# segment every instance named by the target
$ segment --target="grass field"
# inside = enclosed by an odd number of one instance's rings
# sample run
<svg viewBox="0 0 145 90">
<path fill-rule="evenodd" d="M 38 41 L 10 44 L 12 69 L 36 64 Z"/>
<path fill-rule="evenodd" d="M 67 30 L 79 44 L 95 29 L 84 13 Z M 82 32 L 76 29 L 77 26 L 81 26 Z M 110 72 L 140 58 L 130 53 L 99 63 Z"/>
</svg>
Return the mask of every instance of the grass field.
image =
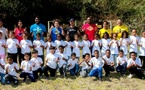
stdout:
<svg viewBox="0 0 145 90">
<path fill-rule="evenodd" d="M 68 78 L 63 78 L 60 76 L 59 75 L 55 77 L 50 77 L 49 81 L 44 78 L 40 79 L 36 82 L 31 82 L 28 80 L 24 83 L 21 78 L 20 80 L 20 84 L 18 86 L 12 85 L 1 85 L 0 83 L 0 90 L 145 90 L 145 80 L 141 80 L 136 78 L 135 77 L 131 79 L 120 77 L 120 75 L 118 73 L 112 72 L 109 77 L 103 77 L 103 81 L 101 82 L 97 79 L 94 77 L 87 77 L 85 78 L 72 76 L 68 76 Z"/>
</svg>

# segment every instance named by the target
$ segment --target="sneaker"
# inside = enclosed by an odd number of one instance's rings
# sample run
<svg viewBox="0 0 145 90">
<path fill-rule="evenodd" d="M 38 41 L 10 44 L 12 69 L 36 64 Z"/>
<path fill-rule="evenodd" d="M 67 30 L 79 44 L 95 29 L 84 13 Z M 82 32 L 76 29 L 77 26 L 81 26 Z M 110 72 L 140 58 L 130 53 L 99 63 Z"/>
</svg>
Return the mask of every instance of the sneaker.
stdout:
<svg viewBox="0 0 145 90">
<path fill-rule="evenodd" d="M 131 73 L 128 77 L 128 78 L 132 78 L 133 76 Z"/>
</svg>

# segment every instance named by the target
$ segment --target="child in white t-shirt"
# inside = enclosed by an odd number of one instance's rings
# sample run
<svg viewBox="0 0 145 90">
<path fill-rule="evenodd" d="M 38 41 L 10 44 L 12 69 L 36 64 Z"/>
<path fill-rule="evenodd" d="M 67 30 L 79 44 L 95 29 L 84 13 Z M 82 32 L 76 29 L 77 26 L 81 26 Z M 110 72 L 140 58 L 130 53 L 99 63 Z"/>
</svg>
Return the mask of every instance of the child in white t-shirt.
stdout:
<svg viewBox="0 0 145 90">
<path fill-rule="evenodd" d="M 5 74 L 4 72 L 4 68 L 6 64 L 4 59 L 0 59 L 0 73 L 1 83 L 4 84 L 5 82 L 4 78 Z"/>
<path fill-rule="evenodd" d="M 83 56 L 87 53 L 89 53 L 91 55 L 90 47 L 91 45 L 89 39 L 88 41 L 88 37 L 85 33 L 83 36 L 82 47 L 83 48 L 82 51 L 83 58 L 85 57 Z"/>
<path fill-rule="evenodd" d="M 97 50 L 100 52 L 101 44 L 101 40 L 99 40 L 99 34 L 95 34 L 95 38 L 92 42 L 92 45 L 90 46 L 94 47 L 92 49 L 92 55 L 94 58 L 94 51 Z M 101 54 L 100 55 L 101 57 Z"/>
<path fill-rule="evenodd" d="M 14 62 L 13 61 L 13 57 L 9 55 L 8 54 L 7 61 L 9 62 L 5 65 L 5 69 L 4 73 L 5 71 L 5 76 L 4 77 L 5 83 L 10 84 L 8 83 L 12 82 L 15 84 L 13 85 L 18 85 L 18 73 L 17 73 L 19 69 L 18 64 Z"/>
<path fill-rule="evenodd" d="M 60 45 L 59 47 L 59 51 L 61 52 L 57 53 L 59 62 L 58 63 L 60 75 L 64 75 L 65 78 L 66 76 L 66 66 L 68 59 L 68 57 L 64 51 L 64 46 Z"/>
<path fill-rule="evenodd" d="M 122 75 L 122 76 L 126 76 L 125 75 L 127 64 L 128 59 L 127 58 L 124 54 L 123 50 L 119 50 L 119 56 L 117 58 L 117 64 L 116 71 Z"/>
<path fill-rule="evenodd" d="M 33 74 L 35 79 L 38 79 L 38 72 L 40 77 L 41 77 L 43 72 L 42 71 L 42 66 L 43 62 L 41 58 L 39 57 L 38 56 L 38 51 L 37 50 L 33 50 L 32 53 L 32 57 L 30 61 L 33 62 L 34 65 L 32 69 L 33 70 Z"/>
<path fill-rule="evenodd" d="M 61 38 L 61 34 L 57 34 L 57 40 L 54 41 L 56 42 L 54 42 L 56 46 L 56 53 L 59 53 L 59 47 L 60 45 L 65 46 L 66 46 L 66 44 Z"/>
<path fill-rule="evenodd" d="M 130 55 L 131 58 L 130 58 L 127 63 L 127 67 L 129 70 L 130 76 L 129 74 L 128 78 L 132 78 L 134 74 L 139 78 L 141 79 L 145 78 L 144 74 L 138 69 L 142 67 L 141 60 L 136 56 L 136 52 L 132 52 L 130 53 L 131 57 Z"/>
<path fill-rule="evenodd" d="M 71 50 L 72 44 L 72 42 L 70 40 L 70 36 L 68 35 L 66 35 L 66 39 L 65 44 L 66 42 L 65 52 L 67 55 L 69 60 L 71 58 L 72 48 Z"/>
<path fill-rule="evenodd" d="M 5 59 L 5 46 L 6 42 L 5 39 L 2 39 L 2 35 L 3 35 L 1 31 L 0 34 L 0 57 L 1 59 Z"/>
<path fill-rule="evenodd" d="M 23 40 L 20 41 L 21 55 L 22 53 L 21 57 L 22 55 L 21 60 L 24 60 L 24 55 L 25 53 L 29 53 L 31 56 L 31 48 L 33 48 L 32 42 L 31 41 L 26 38 L 28 38 L 28 34 L 24 33 L 22 34 Z M 21 61 L 18 62 L 21 63 Z"/>
<path fill-rule="evenodd" d="M 31 82 L 35 82 L 36 79 L 34 77 L 32 69 L 33 69 L 34 65 L 34 63 L 30 61 L 29 60 L 30 56 L 29 53 L 25 53 L 24 56 L 25 61 L 24 59 L 21 63 L 21 67 L 22 71 L 20 75 L 20 78 L 24 78 L 23 82 L 24 80 L 24 83 L 27 79 L 27 75 L 28 77 L 29 78 Z"/>
<path fill-rule="evenodd" d="M 43 56 L 44 52 L 44 49 L 43 51 L 45 42 L 42 40 L 41 39 L 41 34 L 39 32 L 36 36 L 37 39 L 33 41 L 34 50 L 35 48 L 38 52 L 38 57 L 40 57 L 43 61 L 44 63 L 44 54 Z"/>
<path fill-rule="evenodd" d="M 73 52 L 74 53 L 76 54 L 76 57 L 79 61 L 80 53 L 80 49 L 82 45 L 83 44 L 79 41 L 79 37 L 78 34 L 75 34 L 74 37 L 75 40 L 72 42 Z"/>
<path fill-rule="evenodd" d="M 71 76 L 77 75 L 76 76 L 78 75 L 79 67 L 79 62 L 77 58 L 76 59 L 76 54 L 74 53 L 71 54 L 71 59 L 68 60 L 68 65 L 67 65 L 69 69 L 70 73 Z"/>
<path fill-rule="evenodd" d="M 119 47 L 118 49 L 119 45 L 117 38 L 117 34 L 115 33 L 113 33 L 113 38 L 110 42 L 109 44 L 110 48 L 111 54 L 113 58 L 115 66 L 117 65 L 117 63 L 116 59 L 118 55 L 118 51 Z"/>
<path fill-rule="evenodd" d="M 137 55 L 138 51 L 138 47 L 139 37 L 138 38 L 137 33 L 135 29 L 133 29 L 131 33 L 132 33 L 130 37 L 129 36 L 130 42 L 130 48 L 129 52 L 135 52 Z"/>
<path fill-rule="evenodd" d="M 145 68 L 145 31 L 143 31 L 142 34 L 142 36 L 139 41 L 139 47 L 140 45 L 139 52 L 139 57 L 141 60 L 143 66 L 142 67 L 144 70 Z"/>
<path fill-rule="evenodd" d="M 43 72 L 47 79 L 49 78 L 48 70 L 50 72 L 50 76 L 53 77 L 55 77 L 57 68 L 57 64 L 59 60 L 58 61 L 58 57 L 55 53 L 55 47 L 50 47 L 50 53 L 48 54 L 47 55 L 45 59 L 46 60 L 46 64 L 43 69 Z"/>
<path fill-rule="evenodd" d="M 108 48 L 108 50 L 106 50 L 106 55 L 104 55 L 102 59 L 104 60 L 104 65 L 105 75 L 107 78 L 110 73 L 110 71 L 115 71 L 114 66 L 114 62 L 112 54 L 111 56 L 111 52 Z"/>
<path fill-rule="evenodd" d="M 110 41 L 109 34 L 106 32 L 105 32 L 101 41 L 102 42 L 102 46 L 101 51 L 102 55 L 100 56 L 104 56 L 107 49 L 109 49 L 109 45 Z"/>
<path fill-rule="evenodd" d="M 90 64 L 89 66 L 90 59 L 90 55 L 91 54 L 87 53 L 84 55 L 84 59 L 81 63 L 80 61 L 80 64 L 79 64 L 81 68 L 80 75 L 80 76 L 84 77 L 87 76 L 91 69 Z"/>
<path fill-rule="evenodd" d="M 128 36 L 128 32 L 127 31 L 123 31 L 122 34 L 122 35 L 119 41 L 120 49 L 121 50 L 123 50 L 125 56 L 127 56 L 128 52 L 129 41 L 130 43 Z"/>
<path fill-rule="evenodd" d="M 8 54 L 8 55 L 12 56 L 13 60 L 13 61 L 17 63 L 17 54 L 19 45 L 19 41 L 18 40 L 14 38 L 14 32 L 12 31 L 9 32 L 9 37 L 6 42 L 6 46 Z"/>
<path fill-rule="evenodd" d="M 51 46 L 56 47 L 55 43 L 51 41 L 53 40 L 52 39 L 51 35 L 48 35 L 47 38 L 47 42 L 45 43 L 46 55 L 50 53 L 49 49 Z"/>
</svg>

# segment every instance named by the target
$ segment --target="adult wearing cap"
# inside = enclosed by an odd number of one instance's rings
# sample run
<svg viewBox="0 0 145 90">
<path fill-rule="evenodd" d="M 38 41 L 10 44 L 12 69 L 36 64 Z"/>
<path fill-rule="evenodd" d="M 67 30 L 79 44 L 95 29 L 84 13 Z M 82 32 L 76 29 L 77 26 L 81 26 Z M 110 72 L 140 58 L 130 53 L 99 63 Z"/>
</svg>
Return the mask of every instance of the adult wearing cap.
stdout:
<svg viewBox="0 0 145 90">
<path fill-rule="evenodd" d="M 117 33 L 118 36 L 117 37 L 118 41 L 121 37 L 121 35 L 123 31 L 127 31 L 128 33 L 128 27 L 125 25 L 123 25 L 123 21 L 120 19 L 118 19 L 117 22 L 117 27 L 116 25 L 113 29 L 113 33 Z"/>
<path fill-rule="evenodd" d="M 97 26 L 96 25 L 92 23 L 92 21 L 91 17 L 88 17 L 87 19 L 87 23 L 82 26 L 82 32 L 84 32 L 87 36 L 88 34 L 88 40 L 92 41 L 93 40 L 94 40 L 95 33 L 97 32 Z"/>
<path fill-rule="evenodd" d="M 39 16 L 36 16 L 35 19 L 35 24 L 31 25 L 30 30 L 31 35 L 32 33 L 33 40 L 36 40 L 36 34 L 39 33 L 41 34 L 41 37 L 40 37 L 43 41 L 44 39 L 43 35 L 44 35 L 46 31 L 46 29 L 45 25 L 44 25 L 40 23 L 40 20 Z"/>
<path fill-rule="evenodd" d="M 71 36 L 70 37 L 70 41 L 74 41 L 74 36 L 75 34 L 79 34 L 79 32 L 78 27 L 75 26 L 75 22 L 74 18 L 71 18 L 69 21 L 70 26 L 66 29 L 67 33 L 67 35 Z"/>
</svg>

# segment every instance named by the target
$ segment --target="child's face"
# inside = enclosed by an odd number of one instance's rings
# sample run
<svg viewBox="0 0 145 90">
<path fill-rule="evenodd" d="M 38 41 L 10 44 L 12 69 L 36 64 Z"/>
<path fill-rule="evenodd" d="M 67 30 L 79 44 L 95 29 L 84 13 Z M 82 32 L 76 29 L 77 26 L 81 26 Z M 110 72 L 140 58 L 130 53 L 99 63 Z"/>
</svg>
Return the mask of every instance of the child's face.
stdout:
<svg viewBox="0 0 145 90">
<path fill-rule="evenodd" d="M 104 28 L 108 28 L 106 27 L 108 26 L 106 22 L 104 22 L 103 25 Z"/>
<path fill-rule="evenodd" d="M 75 60 L 76 58 L 76 56 L 71 56 L 72 60 Z"/>
<path fill-rule="evenodd" d="M 61 40 L 61 36 L 59 35 L 57 35 L 57 40 Z"/>
<path fill-rule="evenodd" d="M 123 52 L 119 52 L 119 56 L 122 57 L 124 56 L 124 53 Z"/>
<path fill-rule="evenodd" d="M 99 57 L 99 53 L 98 52 L 94 52 L 94 55 L 97 59 Z"/>
<path fill-rule="evenodd" d="M 78 40 L 78 36 L 75 36 L 74 39 L 77 40 Z"/>
<path fill-rule="evenodd" d="M 24 58 L 24 59 L 28 61 L 30 57 L 29 55 L 25 55 Z"/>
<path fill-rule="evenodd" d="M 9 38 L 14 38 L 14 34 L 13 33 L 9 33 Z"/>
<path fill-rule="evenodd" d="M 8 58 L 7 60 L 9 64 L 12 64 L 13 63 L 13 59 L 12 58 Z"/>
<path fill-rule="evenodd" d="M 61 47 L 59 47 L 59 50 L 62 54 L 64 51 L 65 50 Z"/>
<path fill-rule="evenodd" d="M 37 37 L 37 40 L 40 40 L 40 36 L 37 35 L 36 39 Z"/>
<path fill-rule="evenodd" d="M 106 33 L 105 35 L 104 33 L 104 38 L 107 39 L 108 38 Z"/>
<path fill-rule="evenodd" d="M 85 35 L 83 36 L 84 40 L 87 40 L 88 39 L 87 35 Z"/>
<path fill-rule="evenodd" d="M 134 61 L 136 59 L 136 55 L 133 53 L 132 52 L 131 57 Z"/>
<path fill-rule="evenodd" d="M 126 38 L 127 34 L 125 32 L 123 35 L 123 38 Z"/>
<path fill-rule="evenodd" d="M 47 41 L 51 42 L 51 38 L 49 37 L 47 37 Z"/>
<path fill-rule="evenodd" d="M 136 30 L 132 30 L 132 35 L 135 36 L 136 36 L 137 33 Z"/>
<path fill-rule="evenodd" d="M 59 22 L 55 22 L 54 25 L 55 27 L 59 27 Z"/>
<path fill-rule="evenodd" d="M 69 41 L 70 39 L 70 37 L 68 36 L 66 36 L 66 41 Z"/>
<path fill-rule="evenodd" d="M 145 39 L 145 32 L 143 32 L 142 34 L 142 38 L 143 36 Z"/>
<path fill-rule="evenodd" d="M 24 33 L 22 37 L 24 38 L 22 39 L 27 39 L 27 37 Z"/>
<path fill-rule="evenodd" d="M 109 57 L 110 57 L 110 51 L 106 51 L 106 56 Z"/>
<path fill-rule="evenodd" d="M 90 59 L 90 55 L 86 55 L 85 58 L 85 60 L 89 60 Z"/>
<path fill-rule="evenodd" d="M 117 39 L 117 34 L 113 34 L 113 39 Z"/>
<path fill-rule="evenodd" d="M 98 39 L 98 37 L 99 36 L 95 35 L 95 39 Z"/>
<path fill-rule="evenodd" d="M 38 57 L 38 53 L 34 53 L 31 55 L 35 58 Z"/>
<path fill-rule="evenodd" d="M 55 50 L 54 49 L 50 49 L 50 53 L 53 54 L 55 53 Z"/>
</svg>

